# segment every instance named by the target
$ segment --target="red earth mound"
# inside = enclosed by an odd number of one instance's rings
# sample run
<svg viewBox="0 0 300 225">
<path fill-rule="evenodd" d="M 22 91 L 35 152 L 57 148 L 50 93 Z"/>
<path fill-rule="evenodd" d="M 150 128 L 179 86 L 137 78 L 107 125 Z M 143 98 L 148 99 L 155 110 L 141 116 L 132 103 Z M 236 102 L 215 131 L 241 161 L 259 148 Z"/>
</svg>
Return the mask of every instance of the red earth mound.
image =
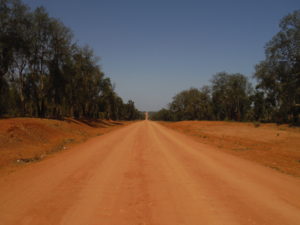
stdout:
<svg viewBox="0 0 300 225">
<path fill-rule="evenodd" d="M 197 141 L 215 146 L 219 149 L 228 153 L 239 156 L 288 174 L 300 177 L 300 127 L 290 127 L 287 125 L 265 124 L 244 123 L 234 122 L 206 121 L 185 121 L 181 122 L 159 122 L 165 126 L 194 137 Z"/>
<path fill-rule="evenodd" d="M 39 160 L 43 158 L 50 153 L 56 152 L 67 148 L 72 144 L 81 142 L 90 137 L 101 135 L 129 123 L 129 122 L 104 121 L 102 120 L 91 121 L 83 120 L 80 121 L 72 119 L 58 120 L 31 118 L 13 118 L 9 119 L 0 119 L 0 168 L 4 168 L 8 166 L 22 164 Z"/>
</svg>

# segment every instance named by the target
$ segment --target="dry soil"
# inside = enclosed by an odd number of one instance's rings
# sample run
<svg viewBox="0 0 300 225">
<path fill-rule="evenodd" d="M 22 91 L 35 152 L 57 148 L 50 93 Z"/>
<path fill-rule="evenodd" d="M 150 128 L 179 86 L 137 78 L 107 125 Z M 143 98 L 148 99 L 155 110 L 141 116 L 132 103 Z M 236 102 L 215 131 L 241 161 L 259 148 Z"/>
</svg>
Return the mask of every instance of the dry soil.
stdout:
<svg viewBox="0 0 300 225">
<path fill-rule="evenodd" d="M 272 169 L 227 153 L 222 152 L 209 145 L 200 143 L 189 137 L 167 128 L 157 123 L 148 121 L 141 121 L 89 140 L 82 144 L 75 146 L 69 151 L 63 151 L 42 161 L 30 165 L 6 176 L 2 176 L 0 182 L 0 224 L 7 225 L 176 225 L 254 225 L 295 225 L 300 224 L 300 180 Z"/>
</svg>

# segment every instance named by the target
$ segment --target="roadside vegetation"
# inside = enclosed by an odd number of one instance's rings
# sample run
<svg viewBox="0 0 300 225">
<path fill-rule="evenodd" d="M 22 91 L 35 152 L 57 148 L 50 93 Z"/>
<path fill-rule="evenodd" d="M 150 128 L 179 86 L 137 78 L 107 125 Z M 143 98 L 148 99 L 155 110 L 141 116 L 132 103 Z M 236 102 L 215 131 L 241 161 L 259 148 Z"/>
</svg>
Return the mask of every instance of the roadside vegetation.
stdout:
<svg viewBox="0 0 300 225">
<path fill-rule="evenodd" d="M 300 9 L 282 18 L 279 24 L 280 30 L 265 46 L 265 59 L 256 65 L 254 77 L 256 81 L 255 86 L 251 84 L 247 76 L 239 73 L 232 74 L 225 72 L 218 73 L 212 77 L 210 85 L 199 88 L 192 88 L 182 91 L 173 97 L 173 101 L 167 107 L 157 112 L 148 113 L 152 120 L 176 121 L 189 120 L 217 120 L 240 121 L 248 121 L 269 122 L 299 124 L 300 102 Z"/>
<path fill-rule="evenodd" d="M 122 98 L 114 91 L 114 86 L 111 81 L 103 72 L 97 63 L 97 58 L 90 47 L 86 46 L 82 47 L 77 44 L 70 29 L 59 20 L 50 16 L 42 6 L 33 10 L 18 0 L 0 0 L 0 117 L 33 117 L 61 119 L 67 117 L 95 119 L 132 120 L 140 119 L 143 115 L 136 109 L 133 101 L 123 102 Z"/>
</svg>

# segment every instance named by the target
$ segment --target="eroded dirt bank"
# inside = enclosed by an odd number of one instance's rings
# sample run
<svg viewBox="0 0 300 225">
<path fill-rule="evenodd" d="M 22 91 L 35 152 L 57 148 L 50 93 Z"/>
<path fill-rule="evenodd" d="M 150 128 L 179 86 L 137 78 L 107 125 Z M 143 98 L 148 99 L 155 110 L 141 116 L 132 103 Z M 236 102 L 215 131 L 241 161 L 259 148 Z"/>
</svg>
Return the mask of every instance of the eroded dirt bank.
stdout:
<svg viewBox="0 0 300 225">
<path fill-rule="evenodd" d="M 0 172 L 7 172 L 7 170 L 15 169 L 20 165 L 41 160 L 51 153 L 67 149 L 71 146 L 84 141 L 93 136 L 98 136 L 130 123 L 130 122 L 103 121 L 99 120 L 95 121 L 80 121 L 72 119 L 58 120 L 31 118 L 12 118 L 10 119 L 0 119 Z"/>
</svg>

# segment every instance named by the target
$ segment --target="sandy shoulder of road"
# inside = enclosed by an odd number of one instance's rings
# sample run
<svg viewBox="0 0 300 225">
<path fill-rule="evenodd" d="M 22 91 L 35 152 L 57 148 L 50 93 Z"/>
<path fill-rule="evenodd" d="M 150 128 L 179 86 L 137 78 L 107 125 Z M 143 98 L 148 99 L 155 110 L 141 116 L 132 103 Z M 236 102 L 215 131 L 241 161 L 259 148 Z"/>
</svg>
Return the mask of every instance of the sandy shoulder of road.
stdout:
<svg viewBox="0 0 300 225">
<path fill-rule="evenodd" d="M 300 127 L 291 127 L 287 125 L 265 124 L 242 123 L 236 122 L 210 121 L 184 121 L 182 122 L 158 122 L 164 126 L 180 132 L 191 137 L 196 141 L 216 147 L 218 150 L 253 161 L 260 164 L 274 169 L 283 173 L 295 176 L 300 177 Z"/>
<path fill-rule="evenodd" d="M 92 137 L 99 136 L 133 123 L 126 121 L 120 121 L 98 120 L 93 121 L 69 119 L 59 120 L 32 118 L 11 118 L 9 119 L 0 119 L 0 175 L 8 173 L 17 169 L 41 160 L 55 153 L 66 150 L 87 140 Z"/>
</svg>

